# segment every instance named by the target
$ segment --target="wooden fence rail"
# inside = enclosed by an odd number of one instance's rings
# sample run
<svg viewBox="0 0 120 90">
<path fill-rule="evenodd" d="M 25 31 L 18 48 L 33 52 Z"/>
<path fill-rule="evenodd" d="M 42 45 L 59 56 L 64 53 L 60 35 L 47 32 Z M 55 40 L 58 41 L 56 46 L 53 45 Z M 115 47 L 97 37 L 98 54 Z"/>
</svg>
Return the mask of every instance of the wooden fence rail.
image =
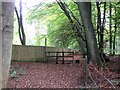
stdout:
<svg viewBox="0 0 120 90">
<path fill-rule="evenodd" d="M 51 57 L 54 58 L 55 58 L 56 62 L 57 65 L 58 63 L 58 61 L 62 61 L 62 64 L 64 64 L 65 58 L 66 57 L 72 58 L 73 62 L 74 60 L 74 52 L 73 51 L 71 52 L 64 51 L 66 52 L 63 51 L 59 52 L 61 51 L 57 52 L 51 52 L 53 51 L 49 52 L 46 52 L 46 59 L 50 59 Z M 50 55 L 53 54 L 55 55 Z"/>
</svg>

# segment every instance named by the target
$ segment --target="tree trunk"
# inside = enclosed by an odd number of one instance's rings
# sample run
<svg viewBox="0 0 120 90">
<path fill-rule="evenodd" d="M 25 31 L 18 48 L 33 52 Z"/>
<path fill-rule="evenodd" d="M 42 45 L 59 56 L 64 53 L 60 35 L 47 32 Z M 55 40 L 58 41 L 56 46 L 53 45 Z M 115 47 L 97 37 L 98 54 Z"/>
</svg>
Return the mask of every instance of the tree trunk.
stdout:
<svg viewBox="0 0 120 90">
<path fill-rule="evenodd" d="M 113 39 L 113 55 L 115 55 L 115 51 L 116 47 L 115 48 L 116 38 L 117 26 L 117 20 L 115 18 L 115 23 L 114 30 L 115 28 Z M 115 8 L 115 16 L 116 14 L 116 6 Z"/>
<path fill-rule="evenodd" d="M 95 33 L 91 19 L 91 16 L 89 12 L 90 12 L 89 9 L 91 7 L 89 7 L 91 3 L 89 2 L 77 2 L 77 6 L 78 5 L 82 20 L 82 21 L 84 25 L 86 37 L 87 47 L 88 51 L 87 49 L 89 56 L 89 60 L 91 60 L 91 61 L 96 63 L 97 61 L 97 64 L 101 66 L 102 64 L 100 56 L 97 45 L 96 36 L 95 38 Z"/>
<path fill-rule="evenodd" d="M 22 0 L 20 0 L 19 5 L 20 3 L 20 12 L 19 10 L 20 14 L 18 12 L 17 8 L 15 6 L 15 10 L 18 22 L 18 29 L 20 41 L 22 45 L 25 45 L 26 43 L 26 38 L 23 25 L 22 12 Z"/>
<path fill-rule="evenodd" d="M 110 15 L 109 24 L 110 36 L 110 43 L 109 41 L 110 49 L 110 55 L 112 55 L 112 25 L 111 27 L 112 23 L 112 16 L 111 18 L 112 14 L 111 16 L 112 12 L 112 7 L 110 3 L 109 10 L 109 17 Z"/>
<path fill-rule="evenodd" d="M 103 20 L 100 27 L 100 35 L 99 48 L 102 61 L 106 62 L 105 61 L 104 58 L 105 60 L 104 55 L 104 33 L 105 23 L 105 19 L 106 15 L 105 17 L 106 13 L 106 2 L 104 2 L 104 7 L 103 16 Z"/>
<path fill-rule="evenodd" d="M 76 39 L 80 47 L 81 51 L 82 54 L 85 55 L 87 54 L 86 49 L 86 44 L 82 39 L 81 37 L 76 37 Z"/>
<path fill-rule="evenodd" d="M 25 45 L 26 43 L 26 37 L 24 31 L 23 22 L 22 17 L 23 19 L 22 14 L 22 0 L 20 0 L 20 24 L 22 37 L 22 45 Z M 20 32 L 19 31 L 19 33 L 20 33 Z"/>
<path fill-rule="evenodd" d="M 100 30 L 100 50 L 102 55 L 104 52 L 104 46 L 103 48 L 104 44 L 104 33 L 105 21 L 106 9 L 106 2 L 104 2 L 104 6 L 103 19 L 102 24 Z"/>
<path fill-rule="evenodd" d="M 113 40 L 113 55 L 115 55 L 115 51 L 116 47 L 115 48 L 116 38 L 117 26 L 116 21 L 115 24 L 115 28 Z"/>
<path fill-rule="evenodd" d="M 61 9 L 62 9 L 69 20 L 71 24 L 73 30 L 75 34 L 76 39 L 80 47 L 82 54 L 86 54 L 86 43 L 84 37 L 84 33 L 82 31 L 81 25 L 79 21 L 79 19 L 78 21 L 72 12 L 65 3 L 64 4 L 61 0 L 57 0 L 57 2 Z M 75 25 L 75 20 L 77 22 Z M 90 5 L 90 7 L 91 7 L 91 6 Z M 91 13 L 91 12 L 90 11 L 90 13 Z M 83 33 L 83 34 L 82 35 L 82 33 Z"/>
<path fill-rule="evenodd" d="M 2 89 L 2 3 L 0 1 L 0 90 Z"/>
<path fill-rule="evenodd" d="M 99 49 L 100 47 L 100 29 L 99 31 L 101 24 L 101 14 L 100 3 L 98 2 L 96 2 L 97 10 L 97 31 L 98 37 Z"/>
<path fill-rule="evenodd" d="M 9 76 L 9 71 L 11 60 L 12 43 L 13 37 L 13 28 L 14 24 L 13 26 L 14 18 L 14 2 L 2 2 L 2 17 L 3 15 L 2 20 L 2 28 L 3 26 L 2 33 L 2 55 L 3 53 L 2 58 L 2 87 L 5 88 L 6 88 L 7 81 Z"/>
</svg>

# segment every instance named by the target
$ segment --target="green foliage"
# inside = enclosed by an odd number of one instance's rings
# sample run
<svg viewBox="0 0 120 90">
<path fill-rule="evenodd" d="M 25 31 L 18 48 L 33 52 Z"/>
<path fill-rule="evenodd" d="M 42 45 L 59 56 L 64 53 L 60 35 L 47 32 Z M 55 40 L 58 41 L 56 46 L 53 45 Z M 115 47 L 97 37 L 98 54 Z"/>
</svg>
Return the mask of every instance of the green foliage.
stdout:
<svg viewBox="0 0 120 90">
<path fill-rule="evenodd" d="M 56 3 L 47 4 L 49 3 L 39 4 L 37 5 L 30 10 L 29 15 L 29 20 L 32 24 L 32 21 L 39 23 L 39 21 L 46 21 L 46 23 L 48 27 L 48 34 L 46 35 L 49 45 L 53 46 L 62 47 L 72 47 L 70 48 L 78 47 L 78 44 L 75 38 L 75 36 L 73 30 L 72 31 L 70 23 L 69 21 L 57 3 L 55 2 Z M 78 13 L 77 6 L 73 1 L 70 2 L 66 2 L 69 6 L 69 7 L 73 12 L 75 15 L 75 16 L 79 17 L 79 11 Z M 40 45 L 40 44 L 42 40 L 44 35 L 39 35 L 41 34 L 37 35 L 36 36 L 36 45 Z M 79 19 L 81 18 L 77 18 Z"/>
<path fill-rule="evenodd" d="M 79 48 L 79 45 L 77 41 L 74 33 L 71 27 L 72 27 L 68 19 L 65 15 L 64 13 L 56 2 L 52 3 L 42 2 L 35 6 L 30 9 L 28 16 L 29 16 L 28 18 L 30 23 L 35 23 L 36 26 L 39 27 L 41 22 L 45 22 L 45 23 L 47 26 L 48 30 L 46 35 L 44 34 L 37 34 L 35 39 L 36 41 L 35 45 L 42 45 L 40 44 L 44 42 L 44 37 L 46 37 L 48 42 L 47 41 L 47 45 L 55 46 L 60 47 L 66 47 L 75 48 Z M 109 28 L 109 18 L 112 18 L 112 27 L 113 37 L 114 35 L 115 30 L 114 27 L 115 21 L 117 22 L 117 26 L 116 41 L 118 41 L 120 32 L 120 24 L 119 26 L 120 20 L 120 14 L 119 16 L 120 11 L 119 6 L 120 8 L 120 3 L 118 2 L 112 2 L 112 17 L 109 17 L 109 7 L 110 3 L 107 3 L 106 10 L 105 28 L 104 35 L 104 40 L 107 44 L 109 41 L 109 37 L 110 33 Z M 81 21 L 80 16 L 77 5 L 71 0 L 65 0 L 65 2 L 73 13 L 78 20 Z M 92 21 L 95 29 L 96 35 L 96 39 L 98 34 L 96 30 L 97 18 L 97 12 L 96 3 L 92 3 Z M 103 15 L 104 5 L 102 2 L 100 6 L 101 10 L 101 20 L 102 22 Z M 105 49 L 108 53 L 109 49 L 109 43 L 108 45 Z M 115 8 L 116 10 L 116 15 L 115 12 Z"/>
<path fill-rule="evenodd" d="M 110 33 L 110 29 L 109 24 L 110 24 L 109 20 L 111 17 L 112 21 L 112 26 L 111 24 L 112 30 L 112 37 L 113 37 L 114 37 L 115 33 L 115 22 L 117 26 L 116 37 L 116 42 L 114 43 L 118 43 L 118 38 L 120 38 L 119 36 L 120 32 L 119 28 L 120 28 L 119 24 L 120 22 L 120 14 L 119 16 L 120 11 L 119 6 L 120 8 L 120 3 L 118 2 L 107 2 L 106 5 L 106 14 L 105 14 L 106 16 L 105 20 L 104 35 L 104 41 L 106 45 L 105 49 L 104 47 L 105 53 L 109 53 L 110 52 L 109 45 Z M 92 19 L 95 30 L 97 29 L 96 24 L 97 26 L 97 12 L 96 3 L 92 3 Z M 103 3 L 100 4 L 101 16 L 101 22 L 103 19 L 103 12 L 104 8 L 103 10 L 104 6 L 103 8 Z M 109 13 L 109 8 L 111 3 L 112 7 L 112 15 L 110 18 Z M 97 35 L 98 35 L 97 31 L 95 31 L 96 33 L 96 38 L 98 39 Z M 120 47 L 118 45 L 115 47 Z M 113 42 L 113 38 L 112 39 L 112 43 Z M 115 50 L 110 50 L 113 51 Z"/>
<path fill-rule="evenodd" d="M 35 45 L 38 46 L 42 46 L 42 43 L 44 46 L 45 44 L 44 45 L 45 41 L 46 35 L 44 34 L 36 34 L 36 37 L 34 39 L 36 40 Z"/>
<path fill-rule="evenodd" d="M 37 58 L 35 61 L 37 62 L 44 63 L 48 62 L 49 61 L 44 58 Z"/>
<path fill-rule="evenodd" d="M 10 75 L 12 78 L 16 78 L 17 77 L 17 73 L 16 69 L 13 68 L 10 73 Z"/>
<path fill-rule="evenodd" d="M 24 73 L 24 71 L 21 67 L 18 72 L 19 75 L 23 75 Z"/>
<path fill-rule="evenodd" d="M 10 73 L 11 78 L 16 78 L 20 75 L 23 75 L 24 74 L 24 70 L 18 66 L 17 67 L 13 66 L 15 67 L 11 68 Z"/>
</svg>

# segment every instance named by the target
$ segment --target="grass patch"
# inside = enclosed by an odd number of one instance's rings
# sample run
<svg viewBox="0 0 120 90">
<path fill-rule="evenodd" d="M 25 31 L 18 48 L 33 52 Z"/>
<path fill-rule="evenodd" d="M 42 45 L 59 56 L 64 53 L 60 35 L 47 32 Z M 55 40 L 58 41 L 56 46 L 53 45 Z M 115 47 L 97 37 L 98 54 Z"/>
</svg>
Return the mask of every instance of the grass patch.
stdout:
<svg viewBox="0 0 120 90">
<path fill-rule="evenodd" d="M 44 58 L 38 58 L 34 61 L 39 62 L 45 63 L 49 61 Z"/>
<path fill-rule="evenodd" d="M 38 62 L 45 63 L 49 61 L 45 58 L 34 58 L 36 59 L 26 60 L 14 60 L 12 61 L 23 62 Z"/>
</svg>

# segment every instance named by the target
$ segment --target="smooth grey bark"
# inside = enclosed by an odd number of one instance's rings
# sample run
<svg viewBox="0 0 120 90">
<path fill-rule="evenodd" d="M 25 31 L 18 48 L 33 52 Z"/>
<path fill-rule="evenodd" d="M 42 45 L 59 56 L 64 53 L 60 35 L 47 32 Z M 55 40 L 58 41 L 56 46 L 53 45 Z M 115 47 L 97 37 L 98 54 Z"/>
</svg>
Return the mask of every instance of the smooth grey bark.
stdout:
<svg viewBox="0 0 120 90">
<path fill-rule="evenodd" d="M 3 56 L 2 63 L 2 87 L 5 88 L 6 88 L 7 81 L 9 76 L 9 71 L 11 60 L 12 43 L 13 37 L 13 28 L 14 24 L 13 26 L 14 22 L 14 6 L 15 8 L 14 2 L 2 2 L 2 28 L 3 26 L 2 33 L 2 55 L 3 53 L 2 58 Z"/>
<path fill-rule="evenodd" d="M 87 53 L 86 48 L 86 43 L 81 39 L 83 38 L 77 37 L 76 38 L 76 39 L 80 47 L 81 53 L 82 55 L 83 53 L 83 55 Z"/>
<path fill-rule="evenodd" d="M 0 1 L 0 90 L 2 89 L 2 3 Z"/>
<path fill-rule="evenodd" d="M 81 16 L 82 21 L 84 25 L 85 31 L 86 41 L 88 54 L 89 56 L 89 60 L 91 60 L 93 62 L 97 62 L 98 65 L 101 65 L 101 60 L 97 45 L 96 37 L 94 36 L 96 36 L 95 33 L 91 18 L 91 16 L 89 12 L 91 11 L 89 11 L 90 5 L 92 3 L 88 2 L 76 2 L 78 6 Z"/>
</svg>

